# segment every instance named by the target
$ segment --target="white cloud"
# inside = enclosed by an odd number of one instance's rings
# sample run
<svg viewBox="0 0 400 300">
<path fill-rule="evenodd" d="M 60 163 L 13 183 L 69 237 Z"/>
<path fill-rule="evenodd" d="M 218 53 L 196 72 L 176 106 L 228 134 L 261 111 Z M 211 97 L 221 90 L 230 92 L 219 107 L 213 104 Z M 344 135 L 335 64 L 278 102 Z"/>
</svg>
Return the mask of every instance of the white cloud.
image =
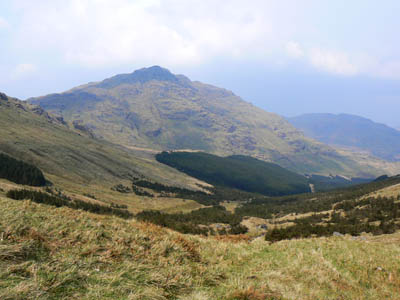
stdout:
<svg viewBox="0 0 400 300">
<path fill-rule="evenodd" d="M 319 70 L 331 73 L 342 75 L 357 75 L 361 70 L 360 65 L 360 60 L 354 62 L 347 53 L 334 50 L 328 50 L 317 48 L 307 48 L 300 45 L 299 43 L 291 41 L 287 43 L 285 48 L 286 52 L 289 57 L 301 60 Z"/>
<path fill-rule="evenodd" d="M 156 63 L 171 65 L 188 64 L 199 64 L 218 56 L 241 58 L 251 55 L 263 55 L 271 49 L 271 39 L 274 34 L 268 20 L 268 1 L 256 0 L 245 6 L 238 0 L 234 0 L 228 5 L 219 5 L 210 0 L 188 2 L 179 0 L 159 1 L 100 0 L 42 1 L 19 0 L 18 5 L 19 9 L 24 10 L 24 17 L 19 32 L 18 43 L 34 49 L 52 49 L 61 54 L 66 61 L 92 67 L 139 62 L 143 64 Z"/>
<path fill-rule="evenodd" d="M 326 51 L 319 49 L 313 49 L 309 54 L 309 60 L 312 65 L 319 69 L 338 74 L 343 75 L 354 75 L 360 72 L 359 67 L 352 63 L 348 55 L 342 52 L 334 51 Z"/>
<path fill-rule="evenodd" d="M 287 55 L 291 58 L 297 59 L 306 63 L 318 70 L 330 73 L 344 76 L 365 75 L 376 77 L 392 79 L 400 79 L 400 60 L 393 60 L 383 62 L 371 56 L 364 53 L 347 53 L 343 51 L 322 49 L 317 47 L 313 48 L 307 48 L 295 42 L 288 42 L 285 48 Z"/>
<path fill-rule="evenodd" d="M 23 79 L 28 77 L 35 73 L 37 71 L 37 67 L 35 65 L 27 63 L 25 63 L 17 65 L 11 73 L 11 79 L 15 80 L 19 79 Z"/>
<path fill-rule="evenodd" d="M 395 61 L 382 61 L 381 57 L 372 53 L 364 55 L 357 49 L 365 49 L 364 45 L 356 44 L 353 31 L 337 32 L 332 33 L 319 19 L 314 20 L 313 4 L 294 4 L 283 1 L 261 0 L 253 0 L 245 2 L 241 0 L 230 0 L 228 4 L 222 1 L 208 0 L 75 0 L 14 0 L 12 9 L 20 18 L 14 24 L 10 36 L 10 55 L 17 53 L 21 56 L 32 57 L 55 64 L 69 64 L 92 68 L 112 67 L 126 65 L 144 66 L 158 64 L 168 67 L 174 67 L 179 65 L 198 66 L 222 58 L 228 60 L 250 60 L 264 64 L 268 63 L 284 65 L 296 59 L 324 72 L 348 76 L 363 74 L 380 77 L 400 78 L 399 63 Z M 336 49 L 330 48 L 326 36 L 331 36 Z M 383 48 L 390 44 L 390 34 L 383 35 L 388 41 Z M 388 56 L 395 57 L 398 52 L 395 48 Z M 336 36 L 348 36 L 342 40 Z"/>
<path fill-rule="evenodd" d="M 286 44 L 286 51 L 289 56 L 295 58 L 299 58 L 303 56 L 304 56 L 304 52 L 298 43 L 291 41 Z"/>
</svg>

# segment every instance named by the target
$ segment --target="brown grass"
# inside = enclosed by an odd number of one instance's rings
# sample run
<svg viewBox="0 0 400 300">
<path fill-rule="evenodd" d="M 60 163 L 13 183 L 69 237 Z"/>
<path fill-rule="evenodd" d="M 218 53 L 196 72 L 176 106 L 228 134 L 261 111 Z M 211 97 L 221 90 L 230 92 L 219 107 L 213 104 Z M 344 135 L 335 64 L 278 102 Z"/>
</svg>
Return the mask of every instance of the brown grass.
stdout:
<svg viewBox="0 0 400 300">
<path fill-rule="evenodd" d="M 282 299 L 281 295 L 275 292 L 271 291 L 268 287 L 264 286 L 263 286 L 259 288 L 251 287 L 242 290 L 236 291 L 234 291 L 228 298 L 228 300 L 278 300 Z"/>
<path fill-rule="evenodd" d="M 369 236 L 366 240 L 354 240 L 349 237 L 316 238 L 285 241 L 269 244 L 262 240 L 249 241 L 247 236 L 205 237 L 183 235 L 155 225 L 92 214 L 67 208 L 57 208 L 28 202 L 14 201 L 0 196 L 0 291 L 0 299 L 162 299 L 201 300 L 216 299 L 220 300 L 247 299 L 299 299 L 303 300 L 330 299 L 400 299 L 400 233 L 376 237 Z"/>
</svg>

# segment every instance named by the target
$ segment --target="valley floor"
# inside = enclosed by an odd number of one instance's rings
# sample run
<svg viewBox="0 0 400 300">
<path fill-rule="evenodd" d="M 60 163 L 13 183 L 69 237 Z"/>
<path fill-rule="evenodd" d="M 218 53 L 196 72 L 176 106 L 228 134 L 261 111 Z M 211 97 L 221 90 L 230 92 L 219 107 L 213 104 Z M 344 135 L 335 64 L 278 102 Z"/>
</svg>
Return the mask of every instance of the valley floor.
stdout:
<svg viewBox="0 0 400 300">
<path fill-rule="evenodd" d="M 400 299 L 400 233 L 375 237 L 369 236 L 356 239 L 349 237 L 316 238 L 285 241 L 269 244 L 261 238 L 251 242 L 245 239 L 226 237 L 222 239 L 183 235 L 170 230 L 132 220 L 128 221 L 113 217 L 96 215 L 67 208 L 56 208 L 27 201 L 15 201 L 0 195 L 0 299 L 9 299 L 196 299 L 200 300 L 213 299 Z"/>
</svg>

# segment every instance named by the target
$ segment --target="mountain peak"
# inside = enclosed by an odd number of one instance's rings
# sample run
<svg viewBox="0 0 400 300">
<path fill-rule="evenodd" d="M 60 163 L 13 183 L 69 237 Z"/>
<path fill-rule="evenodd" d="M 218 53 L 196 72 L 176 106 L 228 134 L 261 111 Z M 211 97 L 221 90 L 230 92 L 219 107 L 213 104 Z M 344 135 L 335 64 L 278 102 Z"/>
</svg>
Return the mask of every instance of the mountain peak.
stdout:
<svg viewBox="0 0 400 300">
<path fill-rule="evenodd" d="M 104 80 L 97 87 L 106 88 L 112 88 L 119 85 L 124 84 L 142 83 L 142 84 L 153 80 L 160 81 L 178 82 L 179 78 L 173 74 L 167 69 L 163 68 L 159 66 L 151 66 L 153 67 L 144 68 L 137 70 L 132 73 L 128 74 L 120 74 Z"/>
</svg>

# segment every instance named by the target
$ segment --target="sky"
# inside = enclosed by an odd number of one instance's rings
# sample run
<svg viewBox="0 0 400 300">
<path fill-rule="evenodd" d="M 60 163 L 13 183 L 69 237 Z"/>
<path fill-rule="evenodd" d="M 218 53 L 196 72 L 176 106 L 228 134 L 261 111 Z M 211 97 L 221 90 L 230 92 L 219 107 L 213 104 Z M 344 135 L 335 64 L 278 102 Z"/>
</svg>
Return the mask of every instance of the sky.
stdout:
<svg viewBox="0 0 400 300">
<path fill-rule="evenodd" d="M 356 114 L 400 129 L 400 35 L 399 0 L 378 1 L 374 0 L 239 0 L 0 0 L 0 91 L 21 99 L 67 90 L 75 86 L 154 65 L 159 65 L 189 78 L 229 89 L 246 100 L 266 110 L 286 116 L 317 112 L 344 113 Z"/>
</svg>

